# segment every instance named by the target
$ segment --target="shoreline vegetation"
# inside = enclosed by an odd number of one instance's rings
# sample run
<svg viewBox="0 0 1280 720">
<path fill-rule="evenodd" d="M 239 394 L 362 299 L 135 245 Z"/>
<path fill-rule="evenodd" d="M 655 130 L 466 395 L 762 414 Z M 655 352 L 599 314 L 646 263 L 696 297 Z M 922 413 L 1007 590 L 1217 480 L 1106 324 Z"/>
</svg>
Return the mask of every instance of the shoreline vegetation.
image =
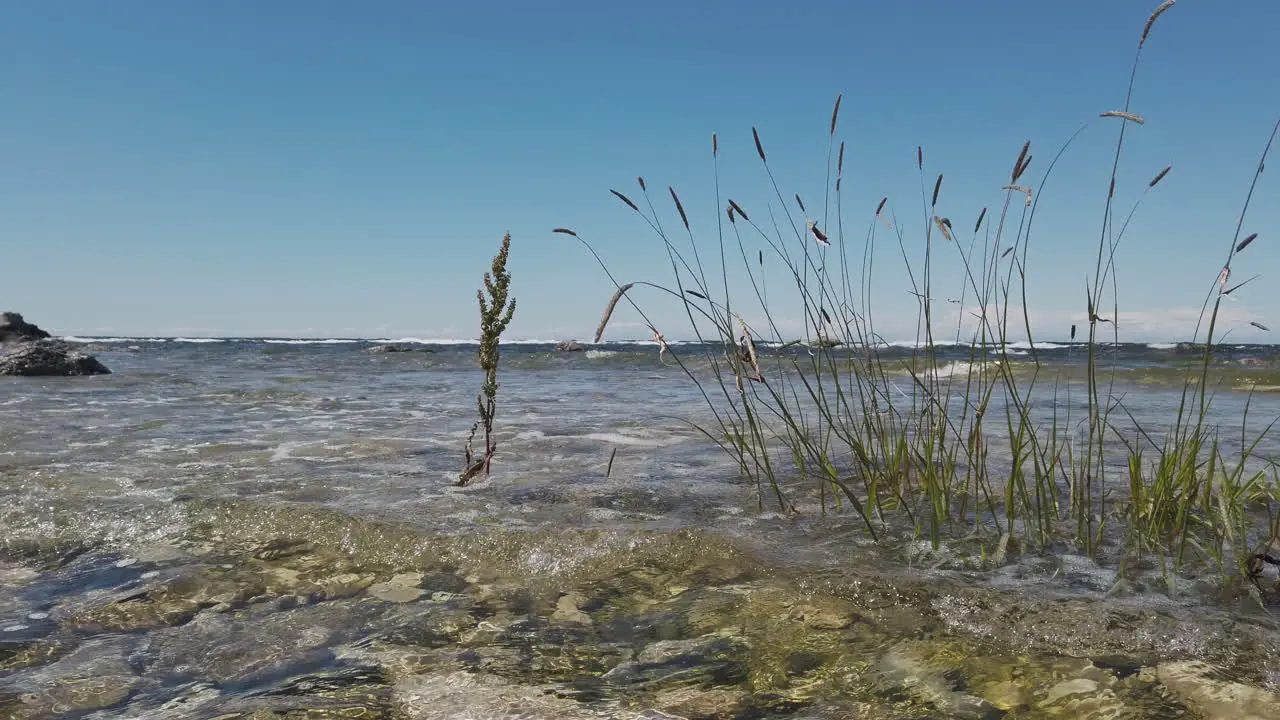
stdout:
<svg viewBox="0 0 1280 720">
<path fill-rule="evenodd" d="M 698 345 L 663 347 L 699 390 L 716 421 L 697 429 L 735 459 L 741 474 L 756 486 L 759 503 L 794 513 L 797 483 L 816 483 L 822 511 L 853 511 L 872 540 L 905 530 L 938 545 L 958 534 L 981 540 L 984 554 L 1001 557 L 1019 547 L 1044 551 L 1067 543 L 1096 558 L 1107 554 L 1123 568 L 1155 561 L 1171 586 L 1178 571 L 1210 565 L 1235 568 L 1254 581 L 1273 558 L 1264 548 L 1277 534 L 1280 473 L 1275 460 L 1254 453 L 1275 422 L 1251 427 L 1248 402 L 1236 428 L 1211 420 L 1221 301 L 1251 283 L 1234 281 L 1235 261 L 1259 236 L 1244 233 L 1246 215 L 1280 122 L 1267 138 L 1220 267 L 1213 268 L 1193 339 L 1175 347 L 1195 353 L 1197 360 L 1181 370 L 1180 399 L 1167 427 L 1141 426 L 1117 390 L 1118 368 L 1104 350 L 1121 343 L 1115 254 L 1146 194 L 1155 191 L 1173 168 L 1154 169 L 1130 208 L 1119 207 L 1117 180 L 1127 136 L 1146 122 L 1130 104 L 1143 52 L 1159 18 L 1175 4 L 1170 0 L 1157 6 L 1140 30 L 1124 102 L 1097 115 L 1117 125 L 1113 162 L 1101 185 L 1105 200 L 1083 310 L 1088 321 L 1068 333 L 1084 367 L 1076 373 L 1047 362 L 1030 327 L 1027 267 L 1040 191 L 1078 132 L 1053 153 L 1038 180 L 1028 174 L 1036 158 L 1029 140 L 1016 154 L 999 206 L 978 210 L 972 232 L 939 212 L 945 174 L 927 171 L 923 147 L 917 148 L 923 222 L 920 236 L 910 237 L 885 197 L 876 206 L 861 244 L 849 228 L 842 190 L 845 143 L 837 140 L 841 95 L 834 100 L 827 146 L 826 197 L 814 212 L 779 188 L 760 133 L 752 127 L 753 145 L 773 197 L 765 223 L 720 190 L 718 135 L 712 134 L 711 160 L 715 168 L 716 236 L 697 237 L 676 189 L 665 192 L 681 225 L 669 232 L 641 176 L 639 202 L 617 189 L 609 191 L 654 231 L 672 271 L 666 283 L 616 277 L 593 243 L 566 226 L 552 231 L 575 239 L 592 255 L 616 288 L 594 338 L 599 342 L 618 303 L 626 300 L 656 337 L 661 335 L 635 295 L 648 291 L 679 304 Z M 885 358 L 872 304 L 872 267 L 884 253 L 901 256 L 917 306 L 917 337 L 904 358 Z M 977 317 L 976 331 L 940 324 L 934 298 L 935 261 L 943 253 L 957 253 L 964 273 L 960 316 Z M 765 352 L 784 343 L 778 296 L 787 287 L 764 287 L 765 267 L 789 275 L 804 321 L 803 353 Z M 952 373 L 938 351 L 956 341 L 969 342 L 968 372 Z M 1014 358 L 1008 348 L 1023 337 L 1030 356 Z M 1224 449 L 1225 437 L 1239 438 L 1239 452 Z M 689 365 L 695 359 L 711 368 L 711 377 Z"/>
</svg>

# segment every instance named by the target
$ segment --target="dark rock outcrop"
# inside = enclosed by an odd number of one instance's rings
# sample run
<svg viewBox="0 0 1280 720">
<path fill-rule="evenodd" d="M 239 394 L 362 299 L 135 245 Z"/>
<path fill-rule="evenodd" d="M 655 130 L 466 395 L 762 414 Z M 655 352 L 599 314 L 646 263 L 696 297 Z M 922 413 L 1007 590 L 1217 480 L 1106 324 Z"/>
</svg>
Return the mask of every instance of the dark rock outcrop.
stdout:
<svg viewBox="0 0 1280 720">
<path fill-rule="evenodd" d="M 29 376 L 72 376 L 107 374 L 111 371 L 83 349 L 67 342 L 51 338 L 49 333 L 25 321 L 19 313 L 5 312 L 0 314 L 0 375 Z"/>
<path fill-rule="evenodd" d="M 556 344 L 554 350 L 556 352 L 580 352 L 585 350 L 585 347 L 580 343 L 576 341 L 563 341 Z"/>
<path fill-rule="evenodd" d="M 389 353 L 397 353 L 420 352 L 429 353 L 434 351 L 431 348 L 415 345 L 400 343 L 392 343 L 373 346 L 366 349 L 366 352 L 378 354 Z"/>
<path fill-rule="evenodd" d="M 109 374 L 110 370 L 95 358 L 66 342 L 56 340 L 45 339 L 8 346 L 0 356 L 0 375 L 35 376 L 71 376 Z"/>
<path fill-rule="evenodd" d="M 20 314 L 12 312 L 1 312 L 0 317 L 0 343 L 26 342 L 49 338 L 50 334 L 33 324 L 27 323 Z"/>
</svg>

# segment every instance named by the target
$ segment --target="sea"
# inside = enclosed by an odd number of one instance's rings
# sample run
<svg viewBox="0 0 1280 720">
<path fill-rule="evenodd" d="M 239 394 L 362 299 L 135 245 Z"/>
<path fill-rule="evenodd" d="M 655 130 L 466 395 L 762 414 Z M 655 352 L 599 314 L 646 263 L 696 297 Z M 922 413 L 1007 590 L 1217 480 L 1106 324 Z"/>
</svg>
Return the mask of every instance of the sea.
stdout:
<svg viewBox="0 0 1280 720">
<path fill-rule="evenodd" d="M 960 528 L 939 546 L 903 531 L 872 542 L 855 512 L 823 501 L 801 477 L 786 481 L 794 512 L 760 491 L 715 442 L 711 410 L 700 386 L 719 348 L 692 343 L 604 342 L 565 353 L 546 340 L 502 344 L 492 468 L 464 488 L 457 485 L 482 380 L 474 342 L 425 339 L 157 338 L 72 337 L 112 370 L 109 376 L 0 380 L 0 718 L 174 718 L 347 717 L 430 718 L 1242 717 L 1231 708 L 1248 708 L 1253 717 L 1280 717 L 1280 627 L 1274 616 L 1274 568 L 1249 581 L 1211 570 L 1175 573 L 1151 555 L 1124 566 L 1126 547 L 1100 559 L 1067 544 L 1040 553 L 974 528 Z M 1280 347 L 1242 344 L 1216 347 L 1209 377 L 1214 393 L 1210 414 L 1227 458 L 1251 447 L 1255 465 L 1280 454 L 1280 438 L 1262 432 L 1280 415 Z M 1157 438 L 1168 426 L 1204 348 L 1173 343 L 1102 345 L 1097 351 L 1119 436 L 1141 441 L 1133 422 Z M 1021 378 L 1038 378 L 1034 406 L 1073 433 L 1086 417 L 1086 346 L 1072 343 L 1017 344 L 998 349 L 938 345 L 932 367 L 947 382 L 966 377 L 981 363 L 1012 362 Z M 909 396 L 921 349 L 908 341 L 876 349 L 895 391 Z M 806 347 L 763 347 L 762 354 L 808 354 Z M 405 352 L 370 352 L 390 342 Z"/>
</svg>

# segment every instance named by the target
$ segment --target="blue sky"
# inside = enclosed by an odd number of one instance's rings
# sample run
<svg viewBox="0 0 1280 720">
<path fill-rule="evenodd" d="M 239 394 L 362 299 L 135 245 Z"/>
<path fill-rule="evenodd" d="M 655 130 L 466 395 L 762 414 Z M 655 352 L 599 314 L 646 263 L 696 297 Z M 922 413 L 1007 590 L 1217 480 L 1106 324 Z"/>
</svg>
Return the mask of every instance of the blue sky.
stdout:
<svg viewBox="0 0 1280 720">
<path fill-rule="evenodd" d="M 510 267 L 519 306 L 511 338 L 588 338 L 612 289 L 586 252 L 552 227 L 570 226 L 595 243 L 622 281 L 671 279 L 663 248 L 646 226 L 607 191 L 614 187 L 639 199 L 635 176 L 645 176 L 666 228 L 677 227 L 665 187 L 679 190 L 703 248 L 717 242 L 710 134 L 720 134 L 720 186 L 760 222 L 780 210 L 753 149 L 750 128 L 758 126 L 785 197 L 799 191 L 813 215 L 823 203 L 831 103 L 844 92 L 839 138 L 848 141 L 843 189 L 846 242 L 858 257 L 876 202 L 887 195 L 914 263 L 921 259 L 924 219 L 915 147 L 924 146 L 927 193 L 937 172 L 946 174 L 937 214 L 952 217 L 964 243 L 982 206 L 998 207 L 1017 151 L 1030 138 L 1034 160 L 1026 179 L 1036 186 L 1057 146 L 1086 124 L 1043 191 L 1028 259 L 1029 305 L 1039 338 L 1058 339 L 1085 316 L 1083 288 L 1093 265 L 1118 121 L 1096 116 L 1121 106 L 1137 36 L 1155 2 L 744 2 L 348 3 L 311 1 L 170 3 L 119 0 L 109 3 L 6 3 L 0 6 L 0 220 L 4 265 L 0 304 L 62 334 L 475 337 L 475 288 L 504 232 L 514 235 Z M 1268 0 L 1182 1 L 1157 22 L 1143 56 L 1132 107 L 1148 121 L 1131 128 L 1116 191 L 1125 212 L 1159 168 L 1174 165 L 1169 177 L 1146 198 L 1117 250 L 1123 340 L 1183 340 L 1224 258 L 1258 156 L 1280 109 L 1275 79 L 1280 5 Z M 1269 341 L 1249 320 L 1280 327 L 1279 184 L 1265 174 L 1244 229 L 1261 237 L 1236 261 L 1235 278 L 1263 274 L 1226 304 L 1233 339 Z M 916 308 L 894 239 L 880 227 L 874 284 L 876 326 L 891 340 L 914 337 Z M 636 293 L 669 338 L 688 335 L 681 310 L 652 291 Z M 938 297 L 958 291 L 961 274 L 953 247 L 942 246 L 934 266 Z M 609 333 L 615 339 L 648 335 L 625 307 Z M 770 257 L 765 275 L 775 296 L 785 292 L 781 266 Z"/>
</svg>

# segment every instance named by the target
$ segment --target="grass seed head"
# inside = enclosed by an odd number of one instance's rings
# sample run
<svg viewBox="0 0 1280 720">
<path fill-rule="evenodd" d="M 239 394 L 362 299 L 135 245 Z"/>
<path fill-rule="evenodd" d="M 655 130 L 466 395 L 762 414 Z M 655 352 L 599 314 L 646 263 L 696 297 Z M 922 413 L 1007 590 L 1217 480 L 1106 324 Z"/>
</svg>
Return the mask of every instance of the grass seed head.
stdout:
<svg viewBox="0 0 1280 720">
<path fill-rule="evenodd" d="M 1100 112 L 1100 117 L 1114 117 L 1123 119 L 1141 125 L 1145 124 L 1145 119 L 1140 115 L 1126 111 L 1113 111 Z"/>
<path fill-rule="evenodd" d="M 1030 144 L 1028 139 L 1024 144 L 1016 161 L 1011 174 L 1011 183 L 1016 184 L 1024 169 L 1023 163 L 1026 159 Z"/>
<path fill-rule="evenodd" d="M 626 204 L 634 211 L 639 212 L 638 206 L 626 196 L 617 190 L 610 189 L 610 192 Z"/>
<path fill-rule="evenodd" d="M 1143 47 L 1154 24 L 1158 17 L 1169 9 L 1175 4 L 1175 0 L 1166 0 L 1156 8 L 1146 21 L 1140 38 L 1139 49 Z"/>
</svg>

